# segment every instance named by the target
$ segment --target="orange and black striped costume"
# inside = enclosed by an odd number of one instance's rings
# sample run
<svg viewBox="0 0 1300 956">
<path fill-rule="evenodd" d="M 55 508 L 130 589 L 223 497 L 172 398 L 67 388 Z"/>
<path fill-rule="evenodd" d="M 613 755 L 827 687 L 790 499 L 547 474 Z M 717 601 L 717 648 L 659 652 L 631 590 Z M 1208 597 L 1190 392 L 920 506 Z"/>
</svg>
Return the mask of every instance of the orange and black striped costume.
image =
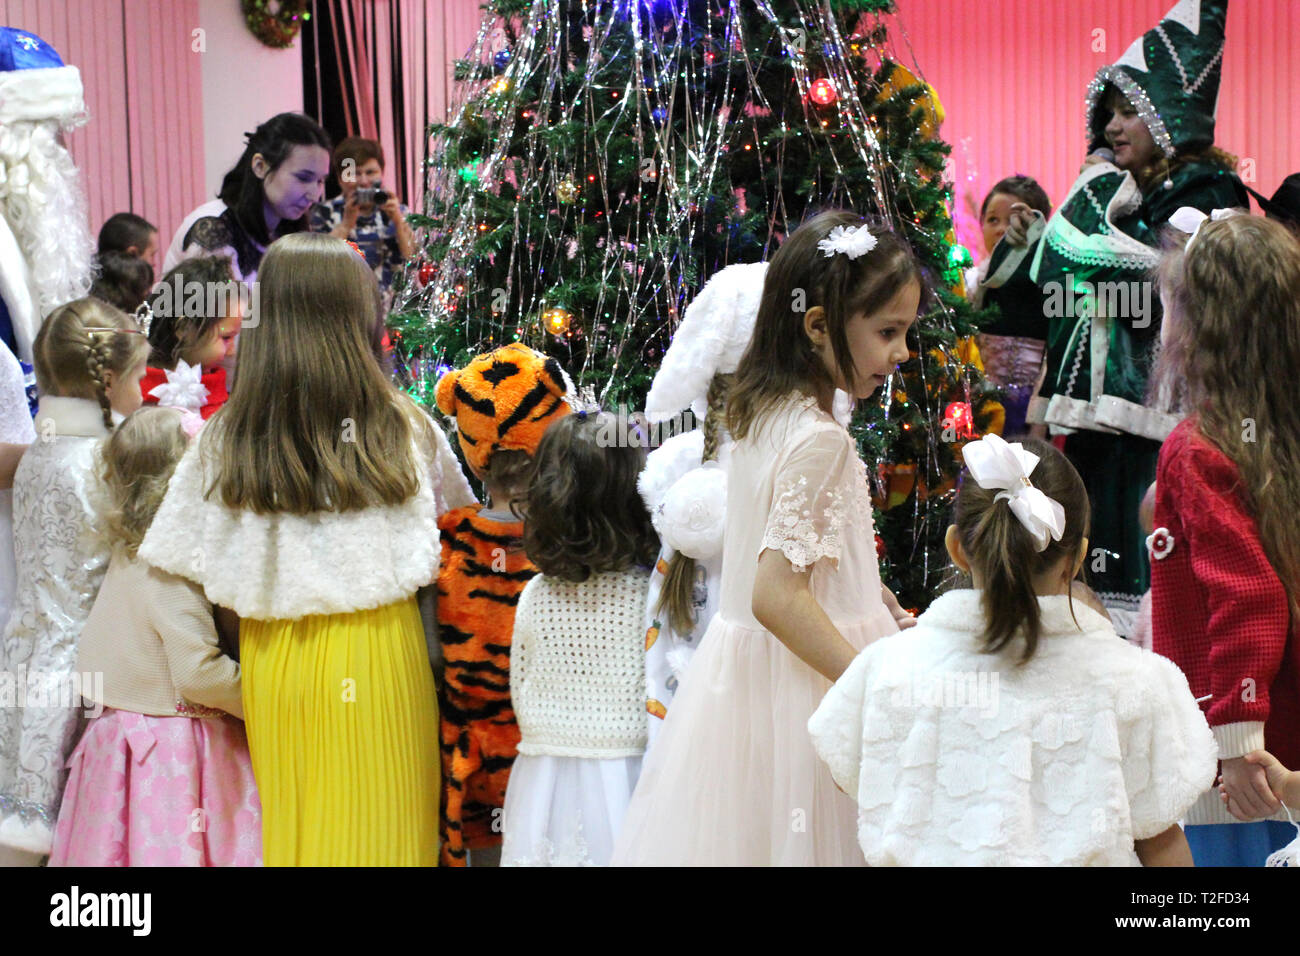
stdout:
<svg viewBox="0 0 1300 956">
<path fill-rule="evenodd" d="M 437 615 L 446 671 L 440 696 L 442 761 L 444 788 L 442 824 L 442 866 L 465 866 L 467 850 L 501 845 L 501 818 L 508 778 L 520 738 L 509 694 L 509 662 L 515 607 L 526 582 L 537 573 L 520 548 L 522 522 L 502 522 L 481 517 L 481 506 L 474 505 L 446 512 L 440 519 L 442 560 L 437 583 Z"/>
</svg>

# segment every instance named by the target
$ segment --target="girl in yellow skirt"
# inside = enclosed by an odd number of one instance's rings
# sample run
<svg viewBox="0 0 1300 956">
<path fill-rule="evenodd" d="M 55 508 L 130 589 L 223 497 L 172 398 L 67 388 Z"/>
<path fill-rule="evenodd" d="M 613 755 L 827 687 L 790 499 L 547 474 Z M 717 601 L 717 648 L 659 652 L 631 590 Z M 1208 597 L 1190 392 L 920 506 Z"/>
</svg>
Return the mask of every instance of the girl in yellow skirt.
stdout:
<svg viewBox="0 0 1300 956">
<path fill-rule="evenodd" d="M 237 386 L 181 461 L 139 555 L 150 564 L 200 583 L 210 601 L 239 615 L 244 708 L 252 762 L 263 805 L 265 865 L 436 865 L 440 766 L 436 698 L 415 591 L 435 578 L 440 555 L 436 519 L 444 510 L 472 503 L 473 496 L 444 436 L 386 377 L 380 344 L 380 297 L 374 274 L 345 242 L 320 235 L 292 234 L 271 245 L 259 273 L 260 301 L 242 334 Z"/>
</svg>

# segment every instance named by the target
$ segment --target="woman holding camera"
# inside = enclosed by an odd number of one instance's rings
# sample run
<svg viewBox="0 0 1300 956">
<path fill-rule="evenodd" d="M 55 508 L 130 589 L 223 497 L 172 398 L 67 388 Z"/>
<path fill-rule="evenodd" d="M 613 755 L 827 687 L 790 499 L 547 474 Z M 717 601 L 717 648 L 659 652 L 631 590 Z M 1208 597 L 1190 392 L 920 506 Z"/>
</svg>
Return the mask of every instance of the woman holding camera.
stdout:
<svg viewBox="0 0 1300 956">
<path fill-rule="evenodd" d="M 382 290 L 387 294 L 395 274 L 403 262 L 411 256 L 415 247 L 414 235 L 405 217 L 409 211 L 393 193 L 383 188 L 384 151 L 378 142 L 360 137 L 347 137 L 334 149 L 332 160 L 333 172 L 341 187 L 341 195 L 314 207 L 312 214 L 312 230 L 355 242 L 376 274 Z"/>
</svg>

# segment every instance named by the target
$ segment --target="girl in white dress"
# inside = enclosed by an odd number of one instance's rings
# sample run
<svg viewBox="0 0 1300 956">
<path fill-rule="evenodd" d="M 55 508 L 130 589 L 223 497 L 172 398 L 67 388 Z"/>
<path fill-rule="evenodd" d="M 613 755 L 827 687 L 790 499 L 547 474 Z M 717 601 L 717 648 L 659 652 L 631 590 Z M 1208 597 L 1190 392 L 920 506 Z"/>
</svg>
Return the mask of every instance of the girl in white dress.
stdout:
<svg viewBox="0 0 1300 956">
<path fill-rule="evenodd" d="M 646 742 L 644 620 L 648 572 L 660 545 L 635 485 L 644 460 L 640 437 L 621 433 L 615 417 L 579 411 L 550 425 L 538 447 L 524 512 L 524 550 L 541 573 L 528 581 L 517 602 L 511 651 L 510 692 L 521 736 L 505 796 L 502 866 L 607 865 L 639 771 Z"/>
<path fill-rule="evenodd" d="M 880 583 L 865 470 L 850 436 L 831 414 L 836 387 L 862 399 L 873 393 L 908 355 L 906 337 L 921 302 L 919 270 L 912 252 L 893 233 L 870 227 L 855 213 L 822 213 L 791 234 L 769 264 L 751 343 L 741 361 L 727 397 L 727 428 L 736 441 L 729 461 L 720 607 L 691 662 L 634 794 L 614 856 L 615 865 L 838 865 L 863 863 L 854 835 L 855 809 L 817 760 L 804 726 L 823 695 L 863 646 L 899 629 L 897 601 L 887 601 Z"/>
<path fill-rule="evenodd" d="M 808 725 L 815 746 L 841 788 L 857 800 L 860 843 L 870 865 L 971 866 L 1022 865 L 1193 865 L 1179 820 L 1215 778 L 1217 745 L 1181 671 L 1171 661 L 1119 639 L 1112 625 L 1072 583 L 1087 553 L 1088 497 L 1082 480 L 1061 452 L 1039 440 L 1010 445 L 992 434 L 963 448 L 966 467 L 947 544 L 955 565 L 972 576 L 975 589 L 949 591 L 934 602 L 906 637 L 884 639 L 863 651 L 827 695 Z"/>
</svg>

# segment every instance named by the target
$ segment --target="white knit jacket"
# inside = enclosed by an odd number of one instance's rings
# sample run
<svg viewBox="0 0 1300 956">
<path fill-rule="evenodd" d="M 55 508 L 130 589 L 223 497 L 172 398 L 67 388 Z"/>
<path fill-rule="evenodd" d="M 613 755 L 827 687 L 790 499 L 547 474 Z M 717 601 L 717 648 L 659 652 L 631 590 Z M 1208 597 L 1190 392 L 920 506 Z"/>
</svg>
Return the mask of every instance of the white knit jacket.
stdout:
<svg viewBox="0 0 1300 956">
<path fill-rule="evenodd" d="M 1182 673 L 1171 661 L 1122 641 L 1104 617 L 1065 596 L 1040 597 L 1042 632 L 1034 658 L 1017 666 L 1018 646 L 1008 654 L 985 655 L 978 647 L 984 620 L 977 589 L 942 594 L 912 629 L 881 639 L 863 650 L 828 693 L 808 723 L 816 751 L 829 766 L 836 783 L 859 803 L 859 839 L 869 865 L 1138 865 L 1132 842 L 1157 835 L 1176 823 L 1216 776 L 1217 746 Z"/>
<path fill-rule="evenodd" d="M 593 758 L 613 758 L 642 755 L 646 744 L 644 615 L 648 588 L 647 570 L 601 573 L 580 584 L 539 574 L 525 586 L 517 605 L 511 654 L 511 696 L 522 737 L 519 754 Z"/>
</svg>

